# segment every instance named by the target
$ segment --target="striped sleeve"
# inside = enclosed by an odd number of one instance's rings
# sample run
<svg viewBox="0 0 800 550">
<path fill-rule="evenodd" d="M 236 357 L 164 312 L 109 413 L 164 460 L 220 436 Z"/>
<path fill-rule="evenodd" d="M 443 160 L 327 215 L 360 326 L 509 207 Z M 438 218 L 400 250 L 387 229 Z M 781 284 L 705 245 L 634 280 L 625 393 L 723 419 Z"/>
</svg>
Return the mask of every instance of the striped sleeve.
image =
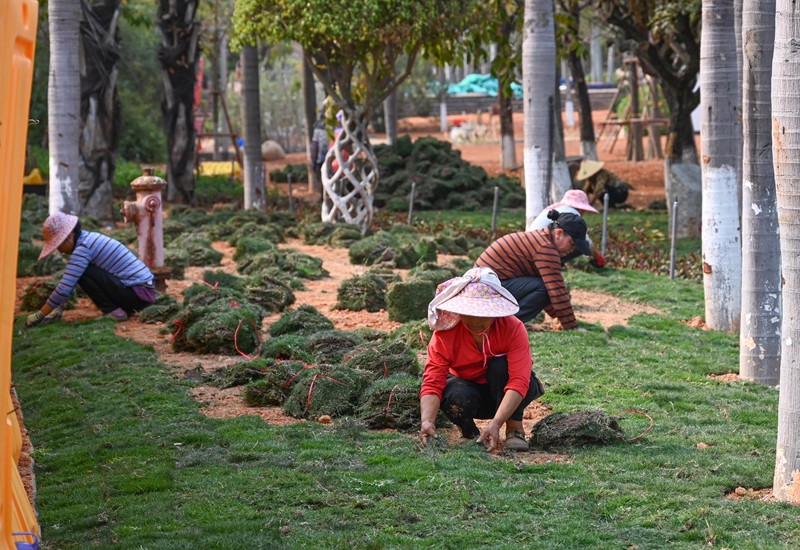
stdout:
<svg viewBox="0 0 800 550">
<path fill-rule="evenodd" d="M 75 287 L 90 263 L 90 260 L 86 253 L 86 250 L 76 247 L 75 251 L 70 256 L 65 271 L 60 280 L 57 286 L 51 294 L 47 301 L 47 305 L 54 309 L 59 306 L 65 303 L 73 292 Z"/>
<path fill-rule="evenodd" d="M 534 263 L 539 274 L 543 281 L 551 302 L 547 313 L 558 319 L 563 329 L 572 329 L 578 326 L 571 303 L 570 296 L 567 290 L 562 274 L 561 258 L 556 249 L 549 245 L 539 247 L 538 253 L 534 259 Z M 538 231 L 533 233 L 538 240 L 546 237 L 544 233 Z"/>
</svg>

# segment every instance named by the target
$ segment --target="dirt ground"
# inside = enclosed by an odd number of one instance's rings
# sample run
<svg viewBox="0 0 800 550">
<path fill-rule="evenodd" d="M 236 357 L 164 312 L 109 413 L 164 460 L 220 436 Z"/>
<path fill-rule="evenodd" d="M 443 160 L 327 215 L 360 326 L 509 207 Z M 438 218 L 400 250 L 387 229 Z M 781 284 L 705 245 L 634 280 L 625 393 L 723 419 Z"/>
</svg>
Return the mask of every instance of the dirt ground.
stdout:
<svg viewBox="0 0 800 550">
<path fill-rule="evenodd" d="M 349 330 L 366 326 L 383 330 L 394 330 L 400 324 L 390 321 L 385 311 L 375 313 L 332 310 L 337 298 L 337 289 L 343 280 L 364 272 L 367 267 L 350 265 L 347 250 L 318 246 L 308 246 L 296 240 L 281 245 L 322 259 L 324 268 L 331 274 L 327 279 L 305 282 L 307 289 L 296 293 L 296 305 L 310 304 L 332 320 L 338 329 Z M 664 199 L 663 174 L 663 161 L 657 158 L 633 163 L 626 160 L 626 143 L 623 138 L 614 143 L 609 138 L 598 142 L 598 153 L 608 169 L 633 185 L 627 203 L 636 209 L 645 209 L 655 200 Z M 155 348 L 161 362 L 174 367 L 176 376 L 182 377 L 199 368 L 205 371 L 214 370 L 245 359 L 241 357 L 198 355 L 172 352 L 168 335 L 159 334 L 160 326 L 143 324 L 135 318 L 117 325 L 117 334 Z M 283 425 L 302 421 L 285 416 L 279 407 L 254 408 L 246 406 L 241 400 L 241 388 L 221 389 L 203 385 L 192 390 L 202 413 L 213 418 L 228 418 L 241 415 L 257 415 L 272 425 Z M 606 327 L 626 324 L 629 317 L 642 312 L 657 312 L 648 306 L 623 302 L 615 297 L 573 289 L 572 298 L 578 319 Z M 453 144 L 467 162 L 484 167 L 490 175 L 500 174 L 500 148 L 497 136 L 497 122 L 486 115 L 455 114 L 448 117 L 453 124 L 458 118 L 464 123 L 480 124 L 488 128 L 485 139 L 478 143 Z M 408 134 L 415 140 L 425 135 L 449 140 L 449 135 L 440 133 L 438 118 L 409 118 L 399 121 L 399 134 Z M 570 460 L 567 455 L 539 452 L 511 455 L 507 453 L 495 453 L 496 458 L 524 463 L 564 462 Z M 64 313 L 64 322 L 96 318 L 100 313 L 88 299 L 81 299 L 75 308 Z M 192 284 L 199 282 L 203 268 L 189 268 L 184 281 L 169 281 L 167 292 L 182 300 L 182 292 Z M 581 155 L 577 126 L 570 128 L 565 126 L 566 153 L 568 157 Z M 525 412 L 526 430 L 550 412 L 545 406 L 535 402 Z M 522 114 L 515 113 L 516 156 L 520 166 L 523 158 L 523 139 Z M 231 249 L 222 241 L 213 246 L 224 253 L 221 269 L 235 273 Z M 305 153 L 293 153 L 281 161 L 266 164 L 267 171 L 292 163 L 305 163 Z M 34 488 L 31 466 L 20 464 L 23 477 L 33 501 Z M 24 289 L 34 278 L 19 278 L 17 282 L 17 305 Z M 460 442 L 459 431 L 454 428 L 444 434 L 451 445 Z M 556 325 L 551 319 L 531 328 L 537 330 L 556 330 Z M 308 191 L 296 185 L 292 194 L 301 200 Z M 274 315 L 264 320 L 264 330 L 280 316 Z M 604 111 L 593 114 L 597 123 L 607 115 Z M 397 270 L 403 278 L 408 272 Z M 287 191 L 284 185 L 280 190 L 284 195 Z M 520 175 L 518 168 L 513 174 Z"/>
</svg>

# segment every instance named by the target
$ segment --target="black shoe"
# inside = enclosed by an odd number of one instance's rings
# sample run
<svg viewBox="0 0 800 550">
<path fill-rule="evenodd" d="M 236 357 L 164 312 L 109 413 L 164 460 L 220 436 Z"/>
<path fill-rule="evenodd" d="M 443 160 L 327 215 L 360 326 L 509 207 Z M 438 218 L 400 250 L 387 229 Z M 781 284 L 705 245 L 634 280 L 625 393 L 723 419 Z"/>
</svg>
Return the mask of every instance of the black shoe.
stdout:
<svg viewBox="0 0 800 550">
<path fill-rule="evenodd" d="M 461 428 L 462 438 L 473 439 L 479 436 L 481 432 L 472 419 L 470 419 L 467 423 L 459 427 Z"/>
</svg>

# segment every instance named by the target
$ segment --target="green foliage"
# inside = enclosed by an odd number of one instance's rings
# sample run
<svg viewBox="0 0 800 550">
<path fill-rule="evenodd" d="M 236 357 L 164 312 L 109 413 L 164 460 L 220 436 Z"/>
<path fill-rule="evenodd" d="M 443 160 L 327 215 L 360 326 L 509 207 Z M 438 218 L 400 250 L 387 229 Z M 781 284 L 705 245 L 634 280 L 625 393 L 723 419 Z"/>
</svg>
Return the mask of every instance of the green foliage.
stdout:
<svg viewBox="0 0 800 550">
<path fill-rule="evenodd" d="M 414 210 L 477 210 L 493 204 L 495 186 L 500 190 L 500 205 L 504 208 L 518 208 L 524 206 L 524 190 L 518 179 L 505 176 L 490 178 L 483 168 L 472 165 L 462 159 L 459 151 L 454 149 L 451 143 L 431 137 L 421 138 L 412 143 L 409 136 L 401 136 L 393 145 L 379 145 L 374 148 L 379 161 L 380 185 L 375 193 L 375 205 L 395 211 L 407 211 L 413 183 L 414 185 Z"/>
<path fill-rule="evenodd" d="M 250 361 L 232 364 L 216 371 L 214 375 L 215 379 L 213 384 L 223 389 L 244 385 L 256 380 L 264 378 L 267 369 L 273 365 L 275 362 L 260 358 Z"/>
<path fill-rule="evenodd" d="M 407 74 L 395 64 L 404 53 L 411 61 L 420 53 L 443 62 L 452 61 L 461 48 L 458 36 L 475 22 L 476 11 L 472 7 L 481 3 L 469 1 L 462 2 L 410 0 L 400 0 L 388 3 L 369 0 L 357 0 L 333 7 L 325 0 L 287 0 L 280 2 L 266 2 L 262 0 L 248 0 L 235 3 L 233 45 L 254 44 L 259 40 L 272 44 L 293 40 L 304 48 L 326 90 L 340 106 L 365 105 L 367 112 L 381 103 L 390 90 L 389 86 L 404 79 Z"/>
<path fill-rule="evenodd" d="M 385 429 L 410 430 L 417 427 L 419 420 L 419 397 L 421 380 L 417 377 L 406 374 L 397 374 L 386 378 L 379 378 L 368 387 L 362 399 L 362 404 L 359 409 L 359 417 L 364 420 L 370 429 Z"/>
<path fill-rule="evenodd" d="M 308 337 L 303 335 L 291 333 L 281 335 L 268 338 L 263 342 L 261 354 L 264 357 L 283 360 L 297 360 L 310 363 L 314 358 L 308 347 Z"/>
<path fill-rule="evenodd" d="M 290 393 L 284 401 L 282 407 L 285 413 L 296 418 L 316 419 L 323 415 L 328 415 L 332 417 L 339 417 L 351 415 L 355 412 L 363 392 L 369 384 L 369 377 L 362 373 L 351 368 L 339 365 L 327 366 L 320 365 L 317 370 L 295 380 Z"/>
<path fill-rule="evenodd" d="M 283 168 L 273 170 L 269 172 L 270 181 L 273 183 L 287 183 L 289 174 L 292 178 L 292 183 L 308 183 L 308 167 L 304 164 L 288 164 Z"/>
<path fill-rule="evenodd" d="M 385 293 L 388 285 L 382 278 L 370 272 L 344 280 L 337 289 L 337 302 L 334 309 L 357 311 L 364 310 L 370 312 L 376 312 L 386 308 Z"/>
<path fill-rule="evenodd" d="M 437 283 L 423 278 L 416 278 L 390 284 L 387 294 L 387 309 L 390 320 L 403 323 L 413 320 L 427 318 L 427 306 L 434 296 Z"/>
<path fill-rule="evenodd" d="M 416 354 L 407 345 L 400 341 L 385 340 L 377 343 L 362 345 L 354 349 L 341 360 L 343 364 L 350 367 L 370 374 L 373 379 L 389 377 L 399 374 L 419 375 L 419 364 Z"/>
<path fill-rule="evenodd" d="M 198 206 L 211 206 L 218 203 L 235 203 L 243 200 L 243 187 L 241 183 L 227 176 L 221 175 L 213 176 L 195 176 L 195 201 Z"/>
<path fill-rule="evenodd" d="M 315 358 L 315 362 L 321 363 L 332 364 L 338 363 L 355 348 L 364 343 L 364 339 L 352 332 L 341 331 L 335 330 L 319 331 L 308 337 L 308 348 Z"/>
<path fill-rule="evenodd" d="M 278 320 L 269 327 L 269 334 L 274 337 L 280 336 L 286 334 L 296 334 L 308 336 L 323 330 L 330 330 L 334 328 L 333 323 L 312 306 L 306 304 L 300 306 L 297 310 L 283 314 Z"/>
<path fill-rule="evenodd" d="M 28 284 L 24 289 L 20 305 L 20 310 L 24 312 L 32 312 L 41 308 L 45 303 L 57 286 L 58 282 L 56 279 L 38 279 Z M 75 306 L 76 300 L 74 292 L 68 299 L 65 304 L 65 309 L 71 309 Z"/>
<path fill-rule="evenodd" d="M 243 396 L 245 403 L 251 406 L 280 406 L 285 402 L 296 383 L 315 374 L 317 370 L 314 365 L 310 365 L 301 361 L 278 361 L 264 360 L 264 366 L 261 370 L 260 375 L 247 384 Z"/>
<path fill-rule="evenodd" d="M 245 286 L 245 292 L 249 300 L 258 305 L 267 313 L 279 312 L 283 311 L 289 306 L 295 302 L 295 296 L 290 285 L 281 280 L 266 273 L 252 277 Z"/>
<path fill-rule="evenodd" d="M 113 188 L 113 193 L 115 197 L 131 200 L 135 200 L 135 193 L 130 186 L 131 182 L 144 174 L 142 168 L 138 163 L 126 160 L 123 158 L 118 158 L 115 166 Z"/>
<path fill-rule="evenodd" d="M 166 137 L 160 107 L 163 94 L 163 84 L 161 67 L 156 55 L 159 43 L 159 36 L 146 26 L 138 25 L 141 21 L 141 11 L 128 9 L 125 11 L 131 14 L 131 18 L 123 18 L 120 24 L 121 43 L 120 62 L 116 65 L 119 69 L 118 92 L 120 101 L 122 130 L 117 155 L 122 158 L 139 163 L 164 163 L 167 155 Z M 155 10 L 151 7 L 150 19 L 155 15 Z M 119 178 L 115 177 L 115 181 L 120 182 Z"/>
<path fill-rule="evenodd" d="M 174 297 L 168 294 L 161 293 L 153 304 L 143 309 L 139 314 L 139 320 L 144 323 L 160 323 L 165 322 L 180 311 L 180 306 Z"/>
</svg>

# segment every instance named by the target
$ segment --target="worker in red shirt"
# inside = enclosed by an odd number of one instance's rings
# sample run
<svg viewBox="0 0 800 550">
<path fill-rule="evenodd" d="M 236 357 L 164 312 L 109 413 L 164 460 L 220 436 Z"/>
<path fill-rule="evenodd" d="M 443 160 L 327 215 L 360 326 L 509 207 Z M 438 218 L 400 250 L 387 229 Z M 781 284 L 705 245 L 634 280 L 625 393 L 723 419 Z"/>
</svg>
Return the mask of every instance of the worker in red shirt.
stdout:
<svg viewBox="0 0 800 550">
<path fill-rule="evenodd" d="M 500 428 L 505 426 L 505 449 L 527 452 L 528 446 L 523 425 L 523 413 L 526 406 L 544 393 L 544 388 L 532 370 L 532 360 L 528 335 L 523 323 L 513 315 L 518 311 L 517 301 L 502 287 L 496 274 L 488 268 L 473 268 L 463 275 L 439 284 L 436 296 L 428 307 L 428 322 L 434 333 L 429 344 L 420 397 L 421 420 L 420 441 L 425 446 L 429 437 L 436 436 L 435 419 L 440 408 L 448 419 L 459 427 L 464 438 L 476 438 L 490 452 L 500 447 Z M 492 419 L 482 433 L 473 421 L 477 419 Z"/>
</svg>

